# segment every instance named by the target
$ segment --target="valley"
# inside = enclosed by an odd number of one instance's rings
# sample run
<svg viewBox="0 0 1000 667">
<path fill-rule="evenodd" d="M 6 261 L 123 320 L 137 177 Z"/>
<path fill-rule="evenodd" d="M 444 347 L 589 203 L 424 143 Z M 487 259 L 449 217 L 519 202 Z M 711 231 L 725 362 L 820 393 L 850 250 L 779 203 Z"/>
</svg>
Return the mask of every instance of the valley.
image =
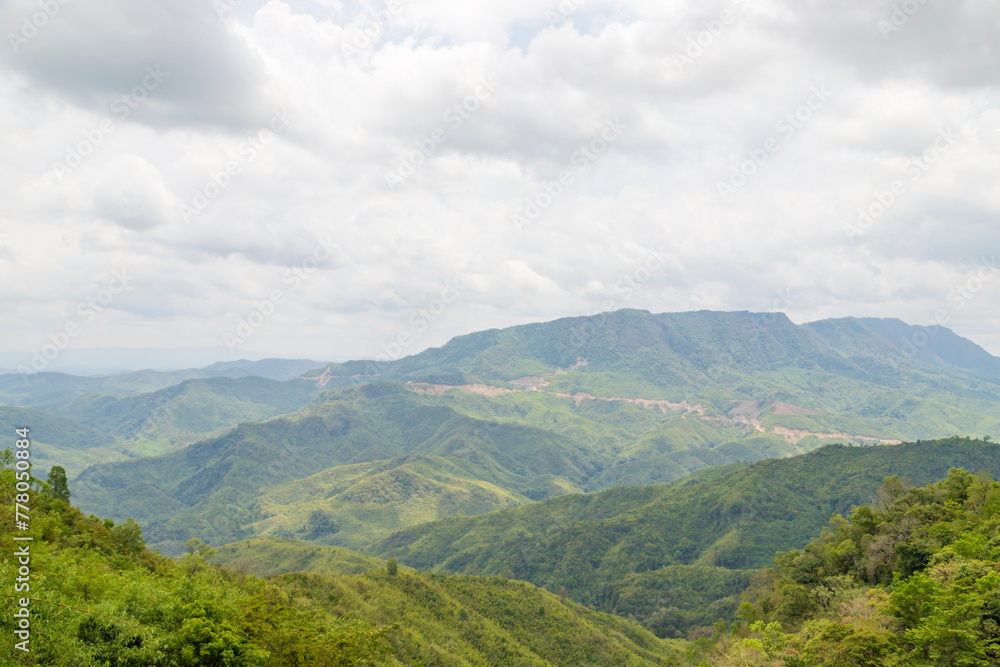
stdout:
<svg viewBox="0 0 1000 667">
<path fill-rule="evenodd" d="M 905 358 L 884 331 L 901 329 L 862 320 L 795 325 L 785 318 L 749 313 L 615 313 L 476 333 L 397 361 L 313 365 L 291 377 L 187 377 L 204 372 L 79 379 L 43 374 L 15 393 L 10 379 L 0 378 L 0 389 L 19 406 L 0 406 L 0 423 L 32 422 L 38 435 L 38 470 L 59 464 L 69 472 L 74 504 L 119 526 L 134 518 L 149 547 L 170 558 L 182 555 L 195 538 L 215 547 L 214 561 L 241 575 L 265 576 L 308 597 L 316 586 L 359 586 L 397 596 L 371 575 L 394 559 L 413 595 L 442 596 L 436 604 L 461 608 L 462 576 L 505 597 L 509 580 L 528 582 L 540 606 L 577 603 L 598 619 L 627 618 L 660 640 L 686 642 L 705 635 L 717 620 L 735 621 L 746 590 L 777 552 L 803 547 L 836 514 L 877 501 L 882 479 L 895 474 L 914 486 L 936 482 L 953 467 L 994 472 L 1000 469 L 998 445 L 969 437 L 1000 434 L 1000 378 L 972 367 L 945 336 L 940 356 L 930 347 L 921 360 Z M 423 622 L 385 597 L 383 623 L 393 618 L 413 629 Z M 352 603 L 362 616 L 376 612 L 360 599 Z M 323 577 L 354 577 L 349 584 L 322 582 Z M 666 643 L 651 652 L 680 650 Z"/>
</svg>

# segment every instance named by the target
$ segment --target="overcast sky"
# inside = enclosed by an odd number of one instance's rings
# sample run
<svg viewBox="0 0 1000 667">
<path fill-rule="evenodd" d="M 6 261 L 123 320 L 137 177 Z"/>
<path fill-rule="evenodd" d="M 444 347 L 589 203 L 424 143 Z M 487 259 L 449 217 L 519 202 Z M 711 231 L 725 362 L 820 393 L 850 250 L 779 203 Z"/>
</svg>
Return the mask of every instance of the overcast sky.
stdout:
<svg viewBox="0 0 1000 667">
<path fill-rule="evenodd" d="M 630 306 L 658 312 L 696 309 L 785 311 L 796 323 L 828 317 L 873 316 L 944 324 L 1000 355 L 1000 200 L 1000 0 L 726 0 L 719 2 L 482 0 L 477 2 L 293 0 L 7 0 L 2 9 L 0 61 L 0 351 L 38 350 L 55 339 L 72 347 L 212 347 L 321 359 L 409 354 L 472 331 Z"/>
</svg>

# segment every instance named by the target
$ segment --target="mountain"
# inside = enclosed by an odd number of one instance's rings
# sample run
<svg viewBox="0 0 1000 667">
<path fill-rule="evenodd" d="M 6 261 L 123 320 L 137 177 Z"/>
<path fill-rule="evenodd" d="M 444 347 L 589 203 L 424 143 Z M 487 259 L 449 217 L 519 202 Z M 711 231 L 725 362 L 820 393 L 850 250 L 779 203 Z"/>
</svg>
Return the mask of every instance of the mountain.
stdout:
<svg viewBox="0 0 1000 667">
<path fill-rule="evenodd" d="M 145 370 L 101 376 L 81 376 L 55 372 L 0 374 L 0 405 L 44 408 L 66 402 L 85 394 L 131 395 L 154 392 L 189 380 L 228 377 L 235 378 L 257 377 L 278 381 L 292 380 L 309 370 L 322 365 L 318 362 L 306 360 L 266 359 L 257 361 L 242 360 L 230 362 L 219 362 L 205 368 L 174 371 Z"/>
<path fill-rule="evenodd" d="M 63 466 L 71 477 L 95 462 L 110 461 L 124 456 L 116 438 L 100 431 L 65 418 L 26 408 L 0 407 L 0 433 L 13 436 L 15 429 L 27 427 L 32 441 L 31 458 L 34 474 L 43 478 L 53 464 Z"/>
<path fill-rule="evenodd" d="M 212 565 L 221 565 L 236 572 L 262 577 L 272 577 L 276 575 L 300 572 L 323 574 L 362 574 L 375 570 L 386 570 L 387 561 L 337 547 L 316 545 L 311 543 L 289 539 L 251 539 L 225 545 L 214 550 L 208 560 Z"/>
<path fill-rule="evenodd" d="M 241 355 L 252 360 L 266 360 L 273 357 L 248 351 L 233 351 L 224 346 L 193 348 L 133 348 L 129 347 L 97 348 L 79 348 L 71 346 L 63 350 L 54 359 L 48 360 L 37 351 L 0 352 L 0 366 L 13 369 L 11 373 L 27 368 L 55 372 L 87 376 L 103 376 L 121 374 L 146 369 L 165 372 L 206 367 L 219 361 L 245 363 L 236 355 Z M 312 368 L 319 367 L 315 363 Z"/>
<path fill-rule="evenodd" d="M 941 437 L 955 433 L 985 433 L 1000 429 L 1000 376 L 990 375 L 1000 360 L 944 329 L 935 339 L 934 348 L 947 357 L 945 347 L 962 348 L 964 354 L 947 356 L 956 363 L 924 363 L 920 354 L 908 358 L 900 341 L 892 342 L 891 327 L 879 327 L 861 320 L 835 320 L 795 326 L 783 313 L 711 312 L 649 314 L 644 311 L 622 310 L 584 318 L 571 318 L 461 336 L 442 346 L 397 361 L 332 363 L 316 379 L 330 387 L 389 380 L 450 386 L 473 385 L 478 382 L 519 391 L 534 390 L 555 394 L 673 401 L 699 405 L 737 422 L 754 424 L 759 412 L 777 408 L 777 418 L 760 425 L 773 434 L 775 425 L 799 431 L 899 440 Z M 958 366 L 980 360 L 978 370 Z"/>
<path fill-rule="evenodd" d="M 154 392 L 122 396 L 93 393 L 81 395 L 64 403 L 48 406 L 49 411 L 126 440 L 139 439 L 191 442 L 199 436 L 230 428 L 240 423 L 260 421 L 297 410 L 311 401 L 319 391 L 314 384 L 299 380 L 281 382 L 257 377 L 243 377 L 236 379 L 218 377 L 209 379 L 188 380 Z"/>
<path fill-rule="evenodd" d="M 611 489 L 597 494 L 563 496 L 526 506 L 472 517 L 448 519 L 416 526 L 391 536 L 372 551 L 381 557 L 395 557 L 412 568 L 503 576 L 525 580 L 554 591 L 564 588 L 572 599 L 605 611 L 634 617 L 661 636 L 683 636 L 693 625 L 709 625 L 718 618 L 733 619 L 740 591 L 749 581 L 750 571 L 768 564 L 776 552 L 802 547 L 820 532 L 832 513 L 848 514 L 852 507 L 873 502 L 884 478 L 894 474 L 916 485 L 944 477 L 951 467 L 1000 472 L 1000 444 L 957 438 L 939 441 L 876 447 L 829 446 L 801 456 L 711 469 L 670 485 Z"/>
<path fill-rule="evenodd" d="M 1000 639 L 997 611 L 1000 600 L 1000 554 L 995 547 L 997 512 L 1000 508 L 1000 486 L 988 476 L 953 468 L 942 481 L 922 488 L 909 488 L 895 477 L 885 481 L 878 505 L 858 507 L 848 520 L 837 515 L 821 535 L 802 549 L 779 554 L 746 594 L 740 612 L 742 620 L 693 652 L 692 659 L 707 664 L 790 664 L 812 667 L 835 665 L 997 665 L 997 646 Z"/>
<path fill-rule="evenodd" d="M 964 372 L 994 380 L 1000 380 L 1000 358 L 994 357 L 974 343 L 939 325 L 922 326 L 910 325 L 898 319 L 858 318 L 840 318 L 809 323 L 805 325 L 829 342 L 836 342 L 837 348 L 843 350 L 851 346 L 858 347 L 858 341 L 865 340 L 867 334 L 876 334 L 905 357 L 927 365 Z"/>
<path fill-rule="evenodd" d="M 405 665 L 569 665 L 592 664 L 632 666 L 659 665 L 680 657 L 676 644 L 660 640 L 633 622 L 596 612 L 525 583 L 478 577 L 447 577 L 413 573 L 390 562 L 361 574 L 287 574 L 266 580 L 207 565 L 212 551 L 196 541 L 182 560 L 170 560 L 146 550 L 141 530 L 133 521 L 119 524 L 89 516 L 40 488 L 36 479 L 31 485 L 31 528 L 19 536 L 32 538 L 25 548 L 5 539 L 0 546 L 0 572 L 12 576 L 26 559 L 15 551 L 30 549 L 30 588 L 18 589 L 23 596 L 0 595 L 0 627 L 11 639 L 11 657 L 22 639 L 29 652 L 27 664 L 93 666 L 112 664 L 162 666 L 176 665 L 317 666 L 380 664 Z M 15 477 L 6 457 L 0 468 L 0 524 L 6 536 L 14 530 Z M 29 618 L 30 635 L 18 637 L 17 617 Z M 338 554 L 341 563 L 350 555 Z"/>
<path fill-rule="evenodd" d="M 479 514 L 564 494 L 674 481 L 708 466 L 803 454 L 831 441 L 894 445 L 905 440 L 1000 432 L 1000 383 L 954 368 L 945 368 L 910 359 L 870 326 L 795 325 L 781 314 L 696 312 L 659 314 L 627 310 L 586 318 L 571 318 L 462 336 L 441 347 L 393 362 L 332 364 L 292 382 L 326 387 L 317 401 L 278 422 L 246 424 L 167 457 L 97 466 L 76 479 L 83 508 L 118 520 L 132 516 L 147 526 L 152 544 L 174 553 L 188 537 L 200 536 L 217 544 L 250 537 L 291 537 L 364 550 L 397 529 L 440 518 Z M 85 401 L 73 416 L 92 421 Z M 129 417 L 129 401 L 120 398 L 121 414 Z M 103 428 L 125 428 L 129 423 L 111 421 Z M 323 530 L 309 522 L 314 513 Z"/>
<path fill-rule="evenodd" d="M 379 384 L 327 394 L 299 413 L 261 423 L 244 424 L 222 435 L 160 457 L 91 467 L 74 482 L 80 503 L 90 511 L 102 510 L 117 520 L 131 516 L 145 525 L 152 541 L 167 550 L 196 535 L 220 543 L 247 536 L 246 525 L 267 518 L 259 502 L 264 491 L 336 466 L 353 466 L 410 455 L 429 457 L 450 456 L 456 463 L 449 480 L 446 471 L 434 473 L 433 488 L 452 495 L 451 504 L 465 502 L 466 496 L 455 485 L 460 478 L 477 492 L 466 498 L 478 511 L 495 508 L 491 501 L 507 507 L 513 491 L 526 503 L 528 493 L 541 497 L 578 488 L 601 464 L 601 456 L 554 432 L 515 424 L 493 424 L 468 417 L 449 407 L 433 405 L 417 393 L 395 384 Z M 354 468 L 310 483 L 333 484 L 361 505 L 400 504 L 430 491 L 415 480 L 428 469 L 417 466 L 418 458 L 394 470 Z M 388 477 L 403 487 L 382 492 L 383 482 Z M 280 504 L 283 492 L 271 496 Z M 488 439 L 475 435 L 489 431 Z"/>
</svg>

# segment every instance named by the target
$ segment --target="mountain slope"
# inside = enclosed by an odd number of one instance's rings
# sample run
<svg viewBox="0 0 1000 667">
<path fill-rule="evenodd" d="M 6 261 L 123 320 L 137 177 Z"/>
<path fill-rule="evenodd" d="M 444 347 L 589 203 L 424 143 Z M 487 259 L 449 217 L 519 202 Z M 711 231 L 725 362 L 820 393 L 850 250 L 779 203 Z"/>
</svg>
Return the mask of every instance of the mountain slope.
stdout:
<svg viewBox="0 0 1000 667">
<path fill-rule="evenodd" d="M 30 537 L 30 590 L 23 590 L 30 619 L 30 653 L 15 662 L 13 646 L 3 653 L 2 664 L 100 666 L 109 664 L 166 667 L 178 665 L 214 665 L 324 667 L 355 665 L 577 665 L 589 663 L 630 666 L 658 665 L 675 658 L 679 651 L 634 623 L 585 608 L 524 583 L 473 577 L 444 577 L 389 570 L 388 565 L 362 575 L 287 574 L 267 581 L 207 566 L 204 545 L 192 544 L 190 553 L 178 562 L 147 551 L 139 528 L 132 521 L 117 525 L 89 516 L 40 490 L 36 479 L 31 485 L 31 531 L 20 535 Z M 0 528 L 5 536 L 14 531 L 15 480 L 10 449 L 0 459 Z M 0 629 L 14 644 L 20 610 L 18 595 L 1 595 Z M 25 562 L 8 539 L 0 543 L 0 576 L 12 582 Z M 351 556 L 339 553 L 339 564 Z"/>
<path fill-rule="evenodd" d="M 297 410 L 310 402 L 319 391 L 312 383 L 297 380 L 282 382 L 256 377 L 246 377 L 241 379 L 221 378 L 189 380 L 154 392 L 128 396 L 113 396 L 101 394 L 87 394 L 61 404 L 48 407 L 50 411 L 126 440 L 142 437 L 153 440 L 178 441 L 192 441 L 192 437 L 226 429 L 243 422 L 260 421 Z"/>
<path fill-rule="evenodd" d="M 36 475 L 44 477 L 52 465 L 61 465 L 70 476 L 74 476 L 87 467 L 97 462 L 116 460 L 128 456 L 128 451 L 112 436 L 69 419 L 26 408 L 0 407 L 0 433 L 13 433 L 16 428 L 29 427 L 33 443 L 32 456 L 33 470 Z"/>
<path fill-rule="evenodd" d="M 556 433 L 521 425 L 492 423 L 469 418 L 448 407 L 429 403 L 420 395 L 399 385 L 385 384 L 329 393 L 301 413 L 261 423 L 242 425 L 223 435 L 158 458 L 95 466 L 74 481 L 80 503 L 90 511 L 106 513 L 117 520 L 131 516 L 146 526 L 151 540 L 168 550 L 196 535 L 218 544 L 247 536 L 246 526 L 265 518 L 255 506 L 259 497 L 267 490 L 330 468 L 388 460 L 402 456 L 448 457 L 455 462 L 455 478 L 492 496 L 503 507 L 514 497 L 543 496 L 579 489 L 581 484 L 607 461 L 601 456 Z M 377 488 L 381 469 L 368 468 L 369 480 L 360 480 L 358 470 L 333 475 L 352 479 L 354 501 L 363 504 L 364 487 Z M 424 489 L 411 487 L 398 501 L 406 504 L 410 495 L 424 496 Z M 401 484 L 414 470 L 410 465 Z M 482 482 L 504 490 L 491 489 Z"/>
<path fill-rule="evenodd" d="M 996 665 L 1000 626 L 996 623 L 1000 591 L 996 514 L 1000 507 L 1000 486 L 989 477 L 954 468 L 943 481 L 921 488 L 908 488 L 894 477 L 885 481 L 879 506 L 857 508 L 848 520 L 837 515 L 819 538 L 799 550 L 779 554 L 746 595 L 740 614 L 746 623 L 735 624 L 729 636 L 721 635 L 704 655 L 712 665 L 753 664 L 790 664 L 812 667 L 831 665 Z"/>
<path fill-rule="evenodd" d="M 737 572 L 766 565 L 777 551 L 801 547 L 823 527 L 832 512 L 847 513 L 852 506 L 870 503 L 885 476 L 900 475 L 919 485 L 944 476 L 950 467 L 1000 472 L 1000 445 L 963 438 L 896 446 L 859 448 L 833 445 L 802 456 L 707 471 L 671 485 L 614 489 L 595 494 L 562 496 L 527 506 L 473 517 L 443 520 L 403 530 L 381 543 L 374 552 L 417 568 L 506 576 L 525 580 L 552 590 L 564 587 L 573 599 L 613 613 L 632 614 L 667 636 L 684 630 L 684 596 L 673 593 L 686 576 L 684 567 L 723 568 Z M 677 607 L 673 625 L 656 615 L 660 608 Z M 716 609 L 724 616 L 735 612 L 735 597 L 726 608 Z M 695 605 L 703 609 L 713 601 L 709 595 Z M 705 577 L 705 570 L 693 570 L 690 575 Z"/>
<path fill-rule="evenodd" d="M 40 407 L 63 403 L 85 394 L 133 395 L 153 392 L 191 380 L 225 377 L 236 379 L 248 377 L 257 377 L 278 381 L 289 381 L 321 364 L 307 360 L 266 359 L 258 361 L 219 362 L 202 369 L 191 369 L 176 371 L 159 371 L 147 370 L 94 377 L 52 372 L 25 374 L 16 373 L 0 374 L 0 404 L 25 407 Z"/>
</svg>

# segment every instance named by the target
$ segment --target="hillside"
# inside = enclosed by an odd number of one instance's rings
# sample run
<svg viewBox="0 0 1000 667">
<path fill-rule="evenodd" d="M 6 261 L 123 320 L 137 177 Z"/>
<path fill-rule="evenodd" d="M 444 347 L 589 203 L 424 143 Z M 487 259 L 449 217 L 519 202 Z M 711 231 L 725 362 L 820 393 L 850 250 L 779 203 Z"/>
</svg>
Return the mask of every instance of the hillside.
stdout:
<svg viewBox="0 0 1000 667">
<path fill-rule="evenodd" d="M 86 394 L 64 403 L 48 406 L 49 411 L 125 440 L 144 439 L 172 443 L 192 441 L 203 435 L 230 428 L 241 423 L 261 421 L 297 410 L 310 402 L 319 391 L 313 384 L 297 380 L 282 382 L 256 377 L 239 378 L 220 378 L 187 380 L 167 388 L 148 393 L 124 396 L 101 394 Z"/>
<path fill-rule="evenodd" d="M 885 476 L 897 475 L 919 485 L 944 476 L 950 467 L 1000 472 L 1000 444 L 957 438 L 947 440 L 880 447 L 850 447 L 832 445 L 802 456 L 706 471 L 671 485 L 614 489 L 591 495 L 568 495 L 510 510 L 473 517 L 437 521 L 400 531 L 376 547 L 373 552 L 419 569 L 504 576 L 529 581 L 550 590 L 565 589 L 570 598 L 604 611 L 635 617 L 662 636 L 683 636 L 691 627 L 734 616 L 739 592 L 749 579 L 749 571 L 768 564 L 776 552 L 801 547 L 824 526 L 832 512 L 848 513 L 852 507 L 872 502 Z"/>
<path fill-rule="evenodd" d="M 678 659 L 679 650 L 632 623 L 582 607 L 524 583 L 485 578 L 418 575 L 385 567 L 359 575 L 288 574 L 267 580 L 207 566 L 211 551 L 195 541 L 179 562 L 148 552 L 135 522 L 119 524 L 86 516 L 34 484 L 31 493 L 31 526 L 30 561 L 30 651 L 16 664 L 77 667 L 119 664 L 168 667 L 174 665 L 267 666 L 428 665 L 657 665 Z M 14 476 L 10 449 L 0 457 L 0 526 L 6 536 L 13 531 Z M 14 638 L 16 596 L 0 596 L 0 632 Z M 0 577 L 12 582 L 19 563 L 10 540 L 0 544 Z"/>
<path fill-rule="evenodd" d="M 890 340 L 899 333 L 895 324 L 856 320 L 796 325 L 780 314 L 696 312 L 660 314 L 627 310 L 476 333 L 395 362 L 335 364 L 279 387 L 301 400 L 308 390 L 326 389 L 315 402 L 279 422 L 244 424 L 162 458 L 106 464 L 86 471 L 76 480 L 85 509 L 118 519 L 133 516 L 145 525 L 153 544 L 174 553 L 188 537 L 199 533 L 216 543 L 256 536 L 304 538 L 362 550 L 394 531 L 439 518 L 478 514 L 568 493 L 675 481 L 705 467 L 802 454 L 830 442 L 887 444 L 959 434 L 1000 433 L 1000 384 L 963 367 L 989 354 L 943 330 L 934 336 L 935 364 L 911 360 Z M 282 412 L 296 401 L 268 406 L 281 392 L 226 393 L 220 380 L 189 382 L 150 396 L 77 398 L 68 413 L 122 434 L 133 433 L 144 423 L 132 412 L 170 395 L 185 426 L 163 418 L 162 429 L 182 445 L 196 438 L 191 430 Z M 227 380 L 234 386 L 263 386 L 264 379 Z M 147 455 L 169 450 L 160 441 L 145 448 Z M 323 531 L 308 524 L 313 513 L 323 518 Z"/>
<path fill-rule="evenodd" d="M 291 539 L 251 539 L 225 545 L 214 549 L 207 559 L 210 564 L 223 566 L 235 572 L 266 578 L 277 575 L 298 572 L 351 575 L 386 569 L 387 561 L 337 547 L 322 546 Z"/>
<path fill-rule="evenodd" d="M 799 550 L 780 553 L 747 593 L 740 614 L 742 620 L 727 635 L 718 632 L 714 644 L 694 659 L 705 658 L 708 665 L 799 665 L 803 667 L 834 665 L 1000 665 L 998 611 L 1000 607 L 1000 588 L 997 515 L 1000 510 L 1000 486 L 988 476 L 953 468 L 943 481 L 920 488 L 909 488 L 896 477 L 886 479 L 877 505 L 856 508 L 848 519 L 836 515 L 821 536 Z"/>
<path fill-rule="evenodd" d="M 26 374 L 16 373 L 0 374 L 0 405 L 27 407 L 41 407 L 64 403 L 85 394 L 104 394 L 120 396 L 148 393 L 174 386 L 189 380 L 216 378 L 238 378 L 255 377 L 283 382 L 294 379 L 319 364 L 310 360 L 267 359 L 258 361 L 219 362 L 205 368 L 174 371 L 160 371 L 146 370 L 102 376 L 83 376 L 54 372 L 46 372 Z"/>
<path fill-rule="evenodd" d="M 0 433 L 10 433 L 29 424 L 36 439 L 34 454 L 35 473 L 44 476 L 52 465 L 62 465 L 71 477 L 96 462 L 109 461 L 126 457 L 126 448 L 120 445 L 115 437 L 66 418 L 26 408 L 0 407 Z"/>
<path fill-rule="evenodd" d="M 329 393 L 298 414 L 259 423 L 242 425 L 224 435 L 157 458 L 93 466 L 74 482 L 81 504 L 89 510 L 119 520 L 131 516 L 145 526 L 152 542 L 166 549 L 175 549 L 190 537 L 199 536 L 218 544 L 248 536 L 246 525 L 265 518 L 257 504 L 264 491 L 337 466 L 351 466 L 411 455 L 453 458 L 455 477 L 446 486 L 458 480 L 487 494 L 475 493 L 468 499 L 476 512 L 509 505 L 514 491 L 524 503 L 529 493 L 541 497 L 576 489 L 602 464 L 602 456 L 550 431 L 513 424 L 492 424 L 464 416 L 448 407 L 428 403 L 420 395 L 396 384 L 383 384 Z M 381 467 L 347 470 L 328 475 L 330 483 L 352 482 L 353 489 L 340 489 L 361 502 L 380 487 Z M 406 485 L 413 479 L 415 459 L 397 475 L 389 475 L 403 485 L 371 499 L 376 504 L 404 504 L 424 495 L 424 487 Z M 488 430 L 489 438 L 475 436 Z M 359 479 L 366 471 L 372 479 Z"/>
</svg>

